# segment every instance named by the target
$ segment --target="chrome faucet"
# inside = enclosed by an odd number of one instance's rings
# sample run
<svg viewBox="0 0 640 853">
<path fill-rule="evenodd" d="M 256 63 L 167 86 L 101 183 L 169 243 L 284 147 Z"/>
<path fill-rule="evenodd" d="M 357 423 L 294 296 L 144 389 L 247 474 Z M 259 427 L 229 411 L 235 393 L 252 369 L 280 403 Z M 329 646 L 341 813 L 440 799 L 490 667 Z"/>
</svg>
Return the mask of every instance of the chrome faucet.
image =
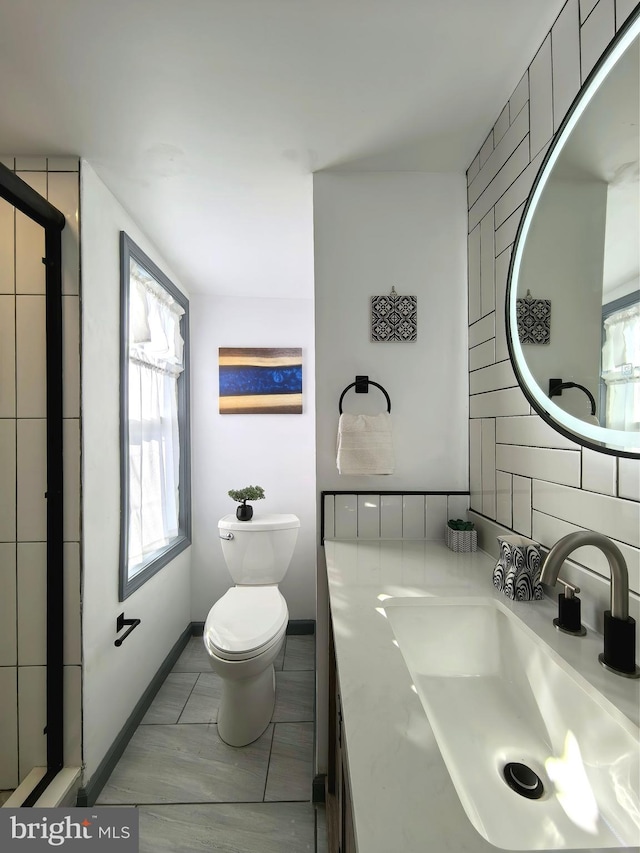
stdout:
<svg viewBox="0 0 640 853">
<path fill-rule="evenodd" d="M 617 545 L 601 533 L 589 531 L 577 531 L 562 537 L 551 549 L 543 565 L 540 578 L 541 582 L 551 586 L 556 584 L 561 567 L 569 555 L 578 548 L 589 545 L 599 548 L 608 560 L 611 577 L 610 609 L 604 613 L 604 651 L 599 657 L 600 663 L 606 668 L 620 675 L 634 678 L 640 676 L 640 670 L 635 663 L 635 620 L 628 615 L 629 596 L 628 571 L 624 557 Z"/>
</svg>

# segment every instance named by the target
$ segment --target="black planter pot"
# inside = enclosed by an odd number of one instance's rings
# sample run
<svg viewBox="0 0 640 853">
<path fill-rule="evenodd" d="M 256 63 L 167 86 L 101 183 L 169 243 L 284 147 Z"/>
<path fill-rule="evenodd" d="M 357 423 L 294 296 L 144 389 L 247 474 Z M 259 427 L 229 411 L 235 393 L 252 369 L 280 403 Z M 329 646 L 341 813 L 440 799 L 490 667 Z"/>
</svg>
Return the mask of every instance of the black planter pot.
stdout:
<svg viewBox="0 0 640 853">
<path fill-rule="evenodd" d="M 236 512 L 236 516 L 238 520 L 243 521 L 248 521 L 252 519 L 253 513 L 253 506 L 243 503 L 238 506 Z"/>
</svg>

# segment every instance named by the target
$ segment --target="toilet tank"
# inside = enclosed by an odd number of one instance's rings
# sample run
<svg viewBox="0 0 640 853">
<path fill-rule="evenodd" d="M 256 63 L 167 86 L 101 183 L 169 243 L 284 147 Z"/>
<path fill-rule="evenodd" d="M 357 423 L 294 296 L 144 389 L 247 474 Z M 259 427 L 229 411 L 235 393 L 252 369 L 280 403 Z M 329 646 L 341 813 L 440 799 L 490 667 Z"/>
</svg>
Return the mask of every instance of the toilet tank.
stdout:
<svg viewBox="0 0 640 853">
<path fill-rule="evenodd" d="M 286 575 L 296 543 L 300 521 L 294 514 L 255 514 L 250 521 L 240 521 L 232 513 L 220 519 L 218 526 L 224 558 L 234 583 L 242 585 L 278 584 Z"/>
</svg>

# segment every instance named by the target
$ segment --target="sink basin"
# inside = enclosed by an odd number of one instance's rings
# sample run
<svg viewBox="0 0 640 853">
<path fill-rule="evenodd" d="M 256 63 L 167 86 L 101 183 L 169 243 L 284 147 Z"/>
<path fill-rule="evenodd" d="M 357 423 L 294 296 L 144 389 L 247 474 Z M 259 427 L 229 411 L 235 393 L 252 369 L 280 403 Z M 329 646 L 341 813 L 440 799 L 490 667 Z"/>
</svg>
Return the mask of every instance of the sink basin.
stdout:
<svg viewBox="0 0 640 853">
<path fill-rule="evenodd" d="M 519 850 L 570 848 L 577 849 L 636 846 L 640 844 L 640 792 L 639 729 L 500 602 L 492 599 L 406 598 L 386 603 L 384 609 L 464 809 L 473 826 L 487 841 L 500 848 Z M 543 791 L 537 800 L 517 792 L 507 782 L 510 763 L 528 767 L 541 780 Z M 516 771 L 517 788 L 532 792 L 531 778 Z"/>
</svg>

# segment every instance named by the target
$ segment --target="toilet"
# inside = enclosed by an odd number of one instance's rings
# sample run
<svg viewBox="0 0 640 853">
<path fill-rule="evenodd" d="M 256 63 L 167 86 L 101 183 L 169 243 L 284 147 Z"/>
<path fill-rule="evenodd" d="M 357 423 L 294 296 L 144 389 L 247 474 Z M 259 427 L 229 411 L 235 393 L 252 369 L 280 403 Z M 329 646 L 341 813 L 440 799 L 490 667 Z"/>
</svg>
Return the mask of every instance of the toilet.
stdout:
<svg viewBox="0 0 640 853">
<path fill-rule="evenodd" d="M 283 644 L 288 622 L 287 604 L 278 587 L 279 582 L 285 577 L 296 543 L 300 521 L 294 514 L 257 514 L 249 521 L 240 521 L 231 513 L 219 520 L 218 526 L 224 558 L 235 585 L 228 590 L 212 607 L 206 619 L 203 639 L 212 670 L 222 678 L 222 696 L 218 711 L 217 723 L 219 736 L 229 745 L 239 747 L 253 742 L 265 731 L 272 717 L 275 701 L 275 673 L 273 664 Z"/>
</svg>

